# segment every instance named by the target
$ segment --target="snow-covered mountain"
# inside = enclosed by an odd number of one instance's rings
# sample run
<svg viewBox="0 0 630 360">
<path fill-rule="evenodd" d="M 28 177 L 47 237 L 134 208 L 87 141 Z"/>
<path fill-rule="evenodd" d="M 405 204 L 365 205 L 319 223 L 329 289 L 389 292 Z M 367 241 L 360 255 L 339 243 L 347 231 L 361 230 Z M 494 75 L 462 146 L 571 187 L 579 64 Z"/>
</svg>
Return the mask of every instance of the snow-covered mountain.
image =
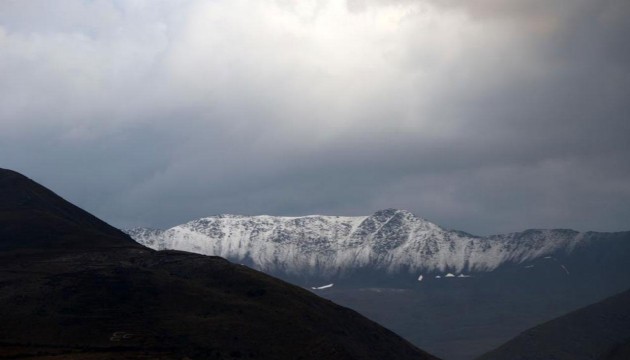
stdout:
<svg viewBox="0 0 630 360">
<path fill-rule="evenodd" d="M 219 215 L 199 219 L 165 230 L 138 228 L 125 231 L 133 238 L 140 243 L 154 249 L 172 249 L 224 257 L 236 262 L 246 263 L 267 272 L 301 276 L 306 275 L 333 276 L 362 269 L 368 269 L 394 273 L 404 271 L 417 275 L 428 273 L 444 273 L 465 274 L 491 271 L 506 263 L 519 263 L 556 254 L 568 254 L 577 246 L 587 243 L 589 237 L 582 233 L 570 230 L 529 230 L 517 233 L 479 237 L 457 231 L 446 230 L 405 210 L 387 209 L 363 217 L 323 216 L 317 215 L 298 217 Z"/>
</svg>

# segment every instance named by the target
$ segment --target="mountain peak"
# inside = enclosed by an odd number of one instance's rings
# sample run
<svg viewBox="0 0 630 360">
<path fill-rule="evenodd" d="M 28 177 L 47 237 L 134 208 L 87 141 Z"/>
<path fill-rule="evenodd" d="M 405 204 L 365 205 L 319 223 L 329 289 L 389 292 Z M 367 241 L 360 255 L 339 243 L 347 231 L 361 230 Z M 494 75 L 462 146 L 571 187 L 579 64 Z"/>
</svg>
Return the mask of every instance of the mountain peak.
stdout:
<svg viewBox="0 0 630 360">
<path fill-rule="evenodd" d="M 96 247 L 100 248 L 109 247 L 139 247 L 133 240 L 119 230 L 109 225 L 60 197 L 53 192 L 21 174 L 12 170 L 0 169 L 0 250 L 30 249 L 87 248 Z"/>
<path fill-rule="evenodd" d="M 404 209 L 388 208 L 386 209 L 378 210 L 371 216 L 378 217 L 388 217 L 401 216 L 412 219 L 420 220 L 424 222 L 430 223 L 430 221 L 420 217 L 410 211 Z"/>
<path fill-rule="evenodd" d="M 379 210 L 374 213 L 375 216 L 393 216 L 393 215 L 402 210 L 400 210 L 393 208 L 386 208 L 388 209 Z"/>
</svg>

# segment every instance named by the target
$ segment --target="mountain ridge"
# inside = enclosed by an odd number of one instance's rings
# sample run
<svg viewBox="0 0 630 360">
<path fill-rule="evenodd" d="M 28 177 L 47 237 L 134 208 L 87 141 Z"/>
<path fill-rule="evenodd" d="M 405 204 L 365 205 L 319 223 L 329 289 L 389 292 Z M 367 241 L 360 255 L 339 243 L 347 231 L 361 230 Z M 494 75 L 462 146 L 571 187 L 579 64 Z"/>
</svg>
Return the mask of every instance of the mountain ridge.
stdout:
<svg viewBox="0 0 630 360">
<path fill-rule="evenodd" d="M 164 230 L 141 228 L 125 230 L 130 236 L 143 245 L 156 249 L 173 249 L 220 256 L 237 261 L 248 261 L 255 267 L 264 271 L 283 271 L 294 274 L 323 274 L 334 276 L 356 269 L 371 267 L 390 273 L 405 272 L 421 274 L 453 272 L 459 274 L 491 271 L 506 263 L 518 263 L 562 252 L 570 253 L 575 247 L 588 242 L 589 234 L 566 229 L 532 229 L 521 232 L 486 236 L 477 236 L 454 230 L 447 230 L 405 210 L 387 209 L 375 212 L 372 216 L 331 216 L 313 215 L 296 217 L 248 216 L 225 214 L 201 218 Z"/>
</svg>

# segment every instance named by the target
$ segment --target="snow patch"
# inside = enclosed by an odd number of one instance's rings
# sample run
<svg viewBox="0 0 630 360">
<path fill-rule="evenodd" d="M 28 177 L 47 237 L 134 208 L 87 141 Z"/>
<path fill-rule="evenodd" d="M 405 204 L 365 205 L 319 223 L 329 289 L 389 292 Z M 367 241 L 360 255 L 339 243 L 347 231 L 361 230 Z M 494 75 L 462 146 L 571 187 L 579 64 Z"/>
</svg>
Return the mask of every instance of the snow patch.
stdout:
<svg viewBox="0 0 630 360">
<path fill-rule="evenodd" d="M 334 284 L 332 283 L 330 284 L 317 287 L 312 287 L 313 290 L 320 290 L 333 287 Z"/>
<path fill-rule="evenodd" d="M 419 282 L 423 280 L 423 275 L 421 275 L 423 274 L 419 275 L 418 279 L 417 279 Z"/>
</svg>

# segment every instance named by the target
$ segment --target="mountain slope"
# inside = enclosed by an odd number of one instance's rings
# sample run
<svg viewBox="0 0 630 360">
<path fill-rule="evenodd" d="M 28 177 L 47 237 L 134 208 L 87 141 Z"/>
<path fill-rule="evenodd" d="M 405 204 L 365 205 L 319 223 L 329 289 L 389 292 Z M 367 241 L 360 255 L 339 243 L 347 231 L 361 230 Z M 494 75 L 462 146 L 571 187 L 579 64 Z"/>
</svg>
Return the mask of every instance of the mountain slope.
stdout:
<svg viewBox="0 0 630 360">
<path fill-rule="evenodd" d="M 137 245 L 127 236 L 63 200 L 48 190 L 14 172 L 0 169 L 0 302 L 0 358 L 111 359 L 183 359 L 229 359 L 244 358 L 267 359 L 433 359 L 398 336 L 354 312 L 322 299 L 304 290 L 245 267 L 230 263 L 224 259 L 174 251 L 157 252 Z"/>
<path fill-rule="evenodd" d="M 12 250 L 20 248 L 42 249 L 59 248 L 76 248 L 122 247 L 139 248 L 137 244 L 120 231 L 81 209 L 66 201 L 54 193 L 20 174 L 10 170 L 0 169 L 0 221 L 2 225 L 0 229 L 0 250 Z"/>
<path fill-rule="evenodd" d="M 496 349 L 480 357 L 480 360 L 558 359 L 576 360 L 585 359 L 604 359 L 627 358 L 630 335 L 630 290 L 622 293 L 540 325 L 528 330 Z"/>
</svg>

